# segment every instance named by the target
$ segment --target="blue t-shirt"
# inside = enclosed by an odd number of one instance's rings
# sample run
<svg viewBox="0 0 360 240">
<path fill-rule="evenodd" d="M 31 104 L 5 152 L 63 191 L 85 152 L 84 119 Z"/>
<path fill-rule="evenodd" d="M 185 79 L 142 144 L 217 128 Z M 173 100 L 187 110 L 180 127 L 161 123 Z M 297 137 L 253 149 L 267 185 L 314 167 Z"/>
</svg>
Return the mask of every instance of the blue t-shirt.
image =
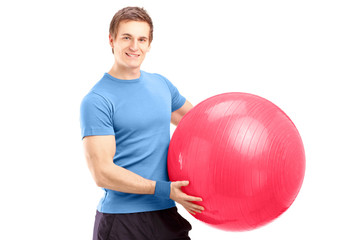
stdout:
<svg viewBox="0 0 360 240">
<path fill-rule="evenodd" d="M 90 91 L 84 98 L 81 104 L 80 117 L 82 138 L 92 135 L 115 135 L 116 145 L 116 151 L 113 162 L 117 165 L 127 169 L 147 179 L 158 181 L 169 181 L 167 169 L 167 155 L 170 138 L 170 127 L 171 113 L 184 105 L 185 99 L 171 82 L 159 74 L 153 74 L 142 71 L 140 78 L 131 80 L 122 80 L 105 73 L 103 77 Z M 105 193 L 97 208 L 99 212 L 110 213 L 128 213 L 152 211 L 170 208 L 176 205 L 173 200 L 156 197 L 152 195 L 130 194 L 107 189 L 104 189 Z"/>
</svg>

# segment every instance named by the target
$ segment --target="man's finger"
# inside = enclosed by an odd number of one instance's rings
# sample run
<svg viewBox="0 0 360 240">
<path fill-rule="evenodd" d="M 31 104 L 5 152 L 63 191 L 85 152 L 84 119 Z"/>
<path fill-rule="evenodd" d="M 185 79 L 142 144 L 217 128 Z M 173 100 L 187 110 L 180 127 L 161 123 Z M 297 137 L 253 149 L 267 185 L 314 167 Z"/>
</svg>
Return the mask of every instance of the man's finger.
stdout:
<svg viewBox="0 0 360 240">
<path fill-rule="evenodd" d="M 189 181 L 180 181 L 178 182 L 181 187 L 184 186 L 185 186 L 189 185 Z"/>
<path fill-rule="evenodd" d="M 202 200 L 202 198 L 198 197 L 189 196 L 189 194 L 186 198 L 187 201 L 196 202 L 201 202 Z"/>
<path fill-rule="evenodd" d="M 204 211 L 204 207 L 200 205 L 195 204 L 191 204 L 191 208 L 198 211 Z"/>
</svg>

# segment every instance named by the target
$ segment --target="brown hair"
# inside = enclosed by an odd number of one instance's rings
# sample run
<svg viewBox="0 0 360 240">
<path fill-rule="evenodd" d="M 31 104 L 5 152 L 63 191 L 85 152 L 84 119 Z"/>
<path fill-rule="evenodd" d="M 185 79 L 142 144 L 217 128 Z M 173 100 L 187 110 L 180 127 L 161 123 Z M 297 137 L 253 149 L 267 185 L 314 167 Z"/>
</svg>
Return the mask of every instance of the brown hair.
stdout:
<svg viewBox="0 0 360 240">
<path fill-rule="evenodd" d="M 134 7 L 127 7 L 120 10 L 114 15 L 112 20 L 110 24 L 109 32 L 114 39 L 116 39 L 120 22 L 123 21 L 140 21 L 148 23 L 150 27 L 149 42 L 150 44 L 153 38 L 153 25 L 152 20 L 144 8 Z"/>
</svg>

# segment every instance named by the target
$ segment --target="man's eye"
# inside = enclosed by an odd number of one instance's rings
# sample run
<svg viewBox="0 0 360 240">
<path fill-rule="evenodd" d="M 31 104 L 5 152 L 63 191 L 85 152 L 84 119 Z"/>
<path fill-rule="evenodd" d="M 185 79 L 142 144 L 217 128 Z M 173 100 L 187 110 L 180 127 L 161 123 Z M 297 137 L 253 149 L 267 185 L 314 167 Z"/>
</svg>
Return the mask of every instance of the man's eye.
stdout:
<svg viewBox="0 0 360 240">
<path fill-rule="evenodd" d="M 129 37 L 123 37 L 124 40 L 129 40 L 131 38 Z"/>
</svg>

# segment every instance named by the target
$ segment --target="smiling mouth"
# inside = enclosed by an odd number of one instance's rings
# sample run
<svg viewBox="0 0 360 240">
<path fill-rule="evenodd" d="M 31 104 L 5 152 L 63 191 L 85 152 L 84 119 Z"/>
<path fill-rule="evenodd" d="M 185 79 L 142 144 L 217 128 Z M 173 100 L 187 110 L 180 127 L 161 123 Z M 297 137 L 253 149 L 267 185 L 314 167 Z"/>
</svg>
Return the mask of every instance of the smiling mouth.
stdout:
<svg viewBox="0 0 360 240">
<path fill-rule="evenodd" d="M 137 54 L 134 54 L 126 53 L 127 56 L 135 58 L 133 57 L 138 57 L 141 55 Z"/>
</svg>

